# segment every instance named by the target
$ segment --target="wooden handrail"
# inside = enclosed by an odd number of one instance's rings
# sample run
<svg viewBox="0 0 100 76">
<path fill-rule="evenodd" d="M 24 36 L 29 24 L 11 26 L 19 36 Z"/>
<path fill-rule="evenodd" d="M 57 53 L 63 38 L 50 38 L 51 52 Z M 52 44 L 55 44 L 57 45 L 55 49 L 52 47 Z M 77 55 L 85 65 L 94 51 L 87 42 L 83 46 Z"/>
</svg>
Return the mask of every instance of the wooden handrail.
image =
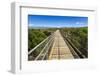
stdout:
<svg viewBox="0 0 100 76">
<path fill-rule="evenodd" d="M 44 47 L 37 57 L 36 56 L 35 60 L 38 60 L 41 55 L 44 51 L 48 45 L 52 40 L 53 39 L 52 37 Z"/>
<path fill-rule="evenodd" d="M 28 56 L 29 55 L 36 49 L 41 45 L 53 35 L 51 35 L 48 37 L 36 46 L 28 52 Z"/>
<path fill-rule="evenodd" d="M 61 33 L 63 37 L 65 41 L 66 39 L 67 45 L 68 43 L 71 47 L 72 48 L 76 51 L 75 52 L 80 56 L 78 57 L 85 58 L 86 58 L 85 55 L 82 54 L 75 46 L 69 39 L 65 37 L 65 36 L 61 31 Z"/>
</svg>

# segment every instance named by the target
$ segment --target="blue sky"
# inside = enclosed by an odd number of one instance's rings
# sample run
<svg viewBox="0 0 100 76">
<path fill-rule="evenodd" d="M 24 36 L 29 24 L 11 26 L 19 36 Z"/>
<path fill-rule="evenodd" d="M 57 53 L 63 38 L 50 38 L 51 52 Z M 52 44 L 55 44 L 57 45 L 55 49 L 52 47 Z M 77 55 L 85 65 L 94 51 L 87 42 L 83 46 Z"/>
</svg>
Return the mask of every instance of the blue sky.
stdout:
<svg viewBox="0 0 100 76">
<path fill-rule="evenodd" d="M 74 16 L 58 16 L 44 15 L 28 15 L 28 26 L 31 27 L 58 27 L 56 28 L 64 27 L 84 27 L 88 26 L 88 17 L 84 17 Z"/>
</svg>

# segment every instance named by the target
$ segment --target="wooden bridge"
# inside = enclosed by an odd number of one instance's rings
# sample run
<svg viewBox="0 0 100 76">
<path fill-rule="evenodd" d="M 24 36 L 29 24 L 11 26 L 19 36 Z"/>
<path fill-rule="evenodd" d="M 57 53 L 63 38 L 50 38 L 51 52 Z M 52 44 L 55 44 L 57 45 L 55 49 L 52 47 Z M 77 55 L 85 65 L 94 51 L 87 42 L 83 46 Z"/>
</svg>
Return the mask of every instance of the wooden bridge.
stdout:
<svg viewBox="0 0 100 76">
<path fill-rule="evenodd" d="M 58 29 L 57 31 L 56 31 L 48 37 L 34 48 L 28 52 L 28 60 L 45 60 L 60 59 L 68 59 L 81 58 L 85 58 L 85 57 L 74 45 L 73 47 L 73 43 L 72 45 L 68 40 L 64 39 L 64 38 Z"/>
<path fill-rule="evenodd" d="M 54 37 L 54 41 L 53 46 L 51 50 L 51 52 L 49 58 L 50 59 L 66 59 L 70 58 L 70 59 L 74 58 L 71 52 L 70 51 L 70 50 L 64 40 L 62 36 L 59 31 L 58 29 L 55 33 Z"/>
</svg>

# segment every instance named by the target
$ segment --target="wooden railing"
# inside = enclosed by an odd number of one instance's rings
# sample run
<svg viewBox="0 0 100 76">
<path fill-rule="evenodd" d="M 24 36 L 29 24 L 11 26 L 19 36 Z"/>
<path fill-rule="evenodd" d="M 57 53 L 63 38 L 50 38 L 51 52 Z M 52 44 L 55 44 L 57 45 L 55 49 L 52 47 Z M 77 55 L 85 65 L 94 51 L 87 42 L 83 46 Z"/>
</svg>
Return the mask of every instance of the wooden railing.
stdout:
<svg viewBox="0 0 100 76">
<path fill-rule="evenodd" d="M 78 49 L 76 47 L 70 40 L 67 36 L 66 38 L 66 35 L 64 35 L 63 31 L 60 31 L 60 32 L 64 39 L 70 50 L 74 57 L 75 58 L 86 58 L 86 56 Z"/>
<path fill-rule="evenodd" d="M 28 52 L 28 60 L 43 60 L 48 59 L 48 56 L 50 52 L 50 47 L 51 49 L 54 39 L 54 33 L 52 34 L 48 37 L 35 47 Z"/>
</svg>

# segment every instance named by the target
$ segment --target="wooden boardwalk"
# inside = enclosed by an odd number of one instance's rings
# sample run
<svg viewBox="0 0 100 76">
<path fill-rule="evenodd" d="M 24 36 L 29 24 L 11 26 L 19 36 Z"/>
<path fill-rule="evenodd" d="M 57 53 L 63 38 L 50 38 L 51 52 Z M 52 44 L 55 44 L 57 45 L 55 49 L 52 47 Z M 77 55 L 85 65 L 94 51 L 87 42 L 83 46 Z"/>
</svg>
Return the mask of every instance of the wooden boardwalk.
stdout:
<svg viewBox="0 0 100 76">
<path fill-rule="evenodd" d="M 49 60 L 56 59 L 73 59 L 74 58 L 70 51 L 70 50 L 64 40 L 62 36 L 63 35 L 61 35 L 59 30 L 56 31 L 54 37 L 55 35 L 54 40 L 53 47 L 52 48 L 49 56 Z"/>
</svg>

